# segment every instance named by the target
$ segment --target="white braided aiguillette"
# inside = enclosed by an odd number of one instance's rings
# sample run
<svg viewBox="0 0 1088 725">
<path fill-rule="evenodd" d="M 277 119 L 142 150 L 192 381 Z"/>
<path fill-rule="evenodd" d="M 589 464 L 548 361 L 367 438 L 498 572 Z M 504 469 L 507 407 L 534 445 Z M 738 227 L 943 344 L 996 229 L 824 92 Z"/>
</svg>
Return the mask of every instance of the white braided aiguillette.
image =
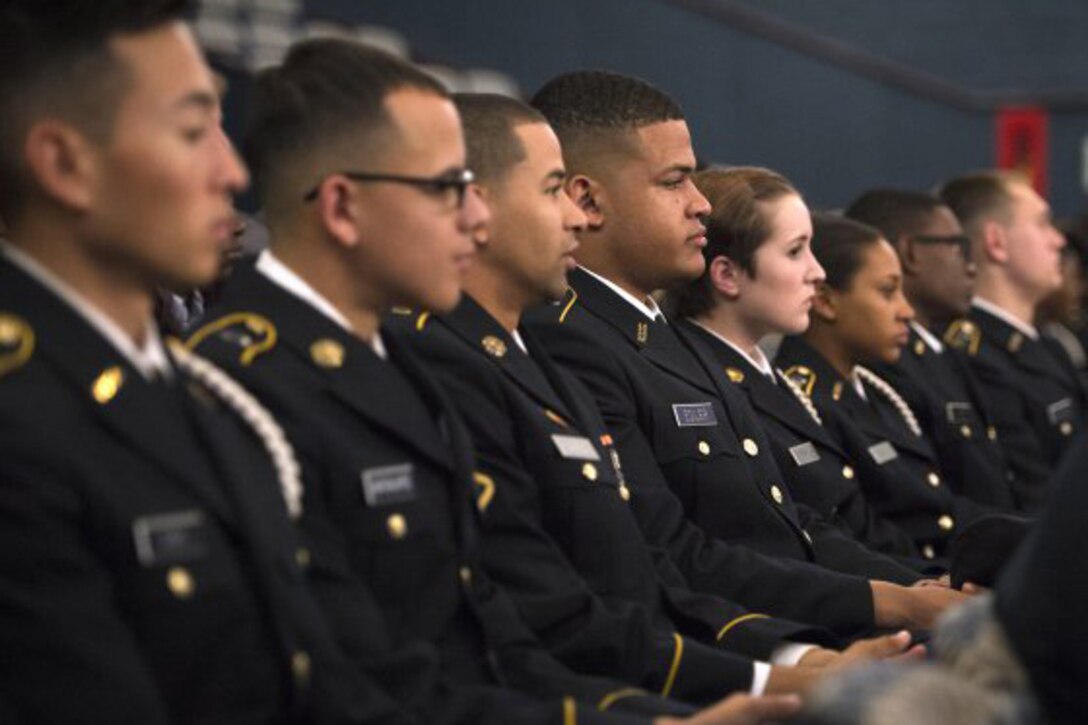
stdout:
<svg viewBox="0 0 1088 725">
<path fill-rule="evenodd" d="M 812 418 L 819 424 L 822 425 L 822 421 L 810 397 L 802 390 L 798 384 L 791 379 L 781 370 L 776 368 L 775 372 L 778 377 L 799 401 Z"/>
<path fill-rule="evenodd" d="M 865 367 L 859 365 L 854 368 L 855 372 L 862 381 L 868 384 L 890 401 L 904 420 L 909 429 L 917 436 L 921 437 L 922 431 L 915 415 L 907 403 L 890 384 Z"/>
<path fill-rule="evenodd" d="M 203 385 L 244 420 L 255 432 L 272 461 L 277 473 L 283 498 L 290 518 L 294 520 L 302 515 L 302 493 L 301 472 L 294 450 L 281 427 L 267 410 L 247 391 L 231 377 L 207 360 L 189 351 L 179 344 L 174 344 L 171 349 L 179 368 Z"/>
</svg>

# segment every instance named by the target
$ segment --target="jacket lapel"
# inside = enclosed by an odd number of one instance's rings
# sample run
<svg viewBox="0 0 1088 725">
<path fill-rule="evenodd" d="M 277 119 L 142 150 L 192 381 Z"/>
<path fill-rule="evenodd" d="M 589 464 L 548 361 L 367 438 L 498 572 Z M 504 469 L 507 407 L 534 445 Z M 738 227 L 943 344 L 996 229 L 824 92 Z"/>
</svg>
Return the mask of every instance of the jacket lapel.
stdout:
<svg viewBox="0 0 1088 725">
<path fill-rule="evenodd" d="M 419 426 L 420 415 L 436 420 L 420 400 L 420 394 L 408 382 L 390 351 L 390 361 L 382 360 L 370 346 L 303 301 L 272 282 L 255 269 L 247 268 L 232 281 L 249 305 L 276 322 L 280 344 L 305 360 L 323 378 L 327 393 L 372 425 L 389 433 L 430 460 L 444 467 L 451 466 L 448 452 L 435 426 Z M 391 335 L 383 335 L 382 339 L 389 347 Z"/>
<path fill-rule="evenodd" d="M 560 414 L 569 417 L 570 412 L 564 402 L 558 397 L 548 379 L 530 357 L 524 353 L 502 326 L 468 295 L 464 295 L 460 304 L 454 311 L 439 318 L 451 331 L 470 346 L 483 354 L 509 379 L 545 408 L 553 409 Z M 524 331 L 519 331 L 524 342 L 526 338 Z"/>
<path fill-rule="evenodd" d="M 151 384 L 90 325 L 51 292 L 0 257 L 0 281 L 6 292 L 22 301 L 19 313 L 26 316 L 36 334 L 36 357 L 48 361 L 86 402 L 103 425 L 136 454 L 144 458 L 201 500 L 221 517 L 230 518 L 230 507 L 224 499 L 217 478 L 211 476 L 201 452 L 192 450 L 193 432 L 188 419 L 177 407 L 181 396 L 165 382 Z"/>
<path fill-rule="evenodd" d="M 748 360 L 728 345 L 717 339 L 698 326 L 686 321 L 681 323 L 682 329 L 700 342 L 724 373 L 732 380 L 738 371 L 742 377 L 734 382 L 734 387 L 740 389 L 758 412 L 775 420 L 805 438 L 817 441 L 825 447 L 838 450 L 838 446 L 833 442 L 823 429 L 780 382 L 772 382 Z M 736 371 L 730 376 L 729 369 Z"/>
<path fill-rule="evenodd" d="M 645 359 L 672 375 L 713 395 L 717 395 L 716 386 L 691 355 L 687 354 L 675 333 L 665 323 L 653 322 L 633 306 L 610 289 L 579 268 L 569 275 L 570 284 L 577 296 L 578 303 L 589 312 L 617 330 Z"/>
<path fill-rule="evenodd" d="M 1031 339 L 1005 321 L 990 313 L 977 307 L 972 307 L 968 317 L 979 326 L 986 340 L 1012 358 L 1017 365 L 1057 381 L 1064 387 L 1079 394 L 1079 385 L 1066 372 L 1061 363 L 1041 341 Z"/>
</svg>

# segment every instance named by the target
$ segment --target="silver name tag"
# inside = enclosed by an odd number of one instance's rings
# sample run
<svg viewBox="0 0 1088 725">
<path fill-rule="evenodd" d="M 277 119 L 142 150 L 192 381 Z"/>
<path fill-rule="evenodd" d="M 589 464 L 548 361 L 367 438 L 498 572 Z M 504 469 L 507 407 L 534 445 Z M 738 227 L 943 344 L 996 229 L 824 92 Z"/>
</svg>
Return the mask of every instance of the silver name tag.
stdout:
<svg viewBox="0 0 1088 725">
<path fill-rule="evenodd" d="M 952 425 L 959 425 L 971 423 L 974 417 L 973 407 L 970 403 L 962 402 L 948 402 L 945 407 L 946 417 L 948 423 Z"/>
<path fill-rule="evenodd" d="M 868 451 L 871 456 L 877 465 L 883 465 L 888 462 L 897 458 L 898 454 L 894 446 L 889 441 L 883 441 L 869 447 Z"/>
<path fill-rule="evenodd" d="M 561 456 L 568 459 L 595 461 L 600 460 L 600 455 L 589 439 L 581 436 L 553 434 L 551 438 Z"/>
<path fill-rule="evenodd" d="M 413 500 L 416 496 L 413 465 L 409 463 L 364 469 L 361 473 L 361 479 L 364 498 L 368 506 L 380 506 L 406 502 Z"/>
<path fill-rule="evenodd" d="M 672 409 L 678 427 L 710 427 L 718 424 L 714 408 L 712 402 L 681 404 L 673 404 Z"/>
<path fill-rule="evenodd" d="M 1064 398 L 1048 405 L 1046 409 L 1049 422 L 1054 425 L 1064 422 L 1072 421 L 1074 417 L 1073 402 L 1072 398 Z"/>
<path fill-rule="evenodd" d="M 798 467 L 805 466 L 816 462 L 820 460 L 820 456 L 816 448 L 812 442 L 807 442 L 790 447 L 788 451 Z"/>
<path fill-rule="evenodd" d="M 133 540 L 138 559 L 144 567 L 162 566 L 197 560 L 207 555 L 211 548 L 210 533 L 207 527 L 204 513 L 196 509 L 141 517 L 135 520 L 132 526 Z"/>
</svg>

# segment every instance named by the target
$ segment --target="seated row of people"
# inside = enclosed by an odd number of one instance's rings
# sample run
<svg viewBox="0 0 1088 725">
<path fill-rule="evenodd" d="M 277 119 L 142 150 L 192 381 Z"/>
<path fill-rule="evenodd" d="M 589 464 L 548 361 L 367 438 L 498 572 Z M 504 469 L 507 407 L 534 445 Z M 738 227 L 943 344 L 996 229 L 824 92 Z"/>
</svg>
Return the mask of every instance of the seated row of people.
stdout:
<svg viewBox="0 0 1088 725">
<path fill-rule="evenodd" d="M 271 248 L 237 269 L 203 325 L 184 342 L 164 346 L 151 320 L 155 289 L 196 287 L 213 279 L 231 231 L 230 198 L 247 176 L 221 132 L 211 77 L 180 18 L 184 2 L 103 1 L 77 29 L 38 3 L 18 0 L 1 11 L 5 52 L 0 123 L 10 136 L 1 164 L 10 241 L 0 246 L 0 527 L 5 574 L 0 590 L 3 705 L 27 721 L 95 718 L 148 722 L 751 722 L 794 712 L 797 700 L 726 695 L 805 692 L 830 674 L 872 659 L 919 657 L 905 628 L 923 630 L 973 591 L 948 587 L 949 542 L 973 521 L 1026 507 L 994 443 L 1023 421 L 966 396 L 913 406 L 869 366 L 896 364 L 913 312 L 901 295 L 918 247 L 967 247 L 926 229 L 908 235 L 899 253 L 870 226 L 809 215 L 800 195 L 784 178 L 759 168 L 697 172 L 684 114 L 667 94 L 638 79 L 605 72 L 570 72 L 544 85 L 530 105 L 494 96 L 455 96 L 405 62 L 342 40 L 306 41 L 258 79 L 243 148 L 268 220 Z M 958 461 L 977 455 L 1002 476 L 946 463 L 924 421 L 957 428 Z M 987 341 L 960 323 L 949 337 L 972 369 Z M 782 343 L 779 374 L 757 345 L 768 333 L 805 334 Z M 1082 426 L 1079 398 L 1040 420 Z M 983 223 L 995 249 L 1015 246 Z M 1041 501 L 1044 476 L 1023 481 Z M 652 295 L 671 289 L 666 316 Z"/>
</svg>

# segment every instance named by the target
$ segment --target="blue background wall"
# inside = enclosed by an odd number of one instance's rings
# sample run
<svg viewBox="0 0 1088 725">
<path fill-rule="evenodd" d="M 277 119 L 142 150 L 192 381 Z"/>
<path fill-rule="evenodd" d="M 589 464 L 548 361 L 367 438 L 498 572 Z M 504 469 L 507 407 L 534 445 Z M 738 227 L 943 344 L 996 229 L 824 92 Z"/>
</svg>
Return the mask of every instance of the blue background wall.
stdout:
<svg viewBox="0 0 1088 725">
<path fill-rule="evenodd" d="M 842 206 L 863 189 L 879 184 L 926 188 L 950 174 L 994 164 L 994 114 L 959 110 L 848 73 L 660 0 L 370 0 L 308 0 L 306 16 L 388 26 L 406 35 L 417 58 L 459 66 L 499 68 L 515 77 L 526 95 L 557 72 L 584 67 L 603 67 L 643 76 L 674 93 L 686 110 L 700 156 L 712 162 L 762 164 L 783 171 L 797 183 L 816 206 Z M 1025 90 L 1088 89 L 1088 3 L 1072 0 L 751 0 L 750 6 L 974 90 Z M 1050 189 L 1054 209 L 1063 215 L 1082 211 L 1081 140 L 1088 131 L 1088 113 L 1078 111 L 1051 114 Z"/>
</svg>

